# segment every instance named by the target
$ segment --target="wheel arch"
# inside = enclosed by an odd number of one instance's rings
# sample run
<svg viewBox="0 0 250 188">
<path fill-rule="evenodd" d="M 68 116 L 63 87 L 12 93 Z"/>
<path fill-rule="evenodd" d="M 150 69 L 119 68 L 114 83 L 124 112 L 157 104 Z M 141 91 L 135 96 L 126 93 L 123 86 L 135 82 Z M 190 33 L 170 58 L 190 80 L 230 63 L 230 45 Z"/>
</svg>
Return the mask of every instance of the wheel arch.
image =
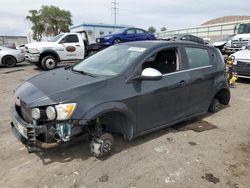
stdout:
<svg viewBox="0 0 250 188">
<path fill-rule="evenodd" d="M 49 55 L 54 57 L 54 59 L 55 57 L 57 61 L 60 62 L 60 58 L 57 52 L 53 50 L 45 50 L 40 54 L 39 61 L 40 63 L 44 57 Z"/>
<path fill-rule="evenodd" d="M 123 135 L 124 137 L 125 138 L 130 140 L 132 139 L 135 132 L 135 127 L 136 123 L 135 119 L 135 115 L 124 103 L 116 102 L 110 102 L 112 103 L 107 103 L 100 105 L 97 106 L 91 109 L 82 119 L 93 120 L 97 119 L 98 118 L 101 124 L 104 124 L 106 129 L 112 132 L 116 132 Z"/>
<path fill-rule="evenodd" d="M 215 98 L 217 98 L 221 104 L 226 105 L 229 103 L 230 99 L 230 90 L 227 88 L 220 88 L 214 95 L 212 99 Z"/>
<path fill-rule="evenodd" d="M 3 64 L 3 60 L 7 57 L 9 56 L 14 58 L 17 63 L 17 58 L 15 56 L 8 54 L 7 54 L 3 56 L 1 60 L 1 64 Z"/>
</svg>

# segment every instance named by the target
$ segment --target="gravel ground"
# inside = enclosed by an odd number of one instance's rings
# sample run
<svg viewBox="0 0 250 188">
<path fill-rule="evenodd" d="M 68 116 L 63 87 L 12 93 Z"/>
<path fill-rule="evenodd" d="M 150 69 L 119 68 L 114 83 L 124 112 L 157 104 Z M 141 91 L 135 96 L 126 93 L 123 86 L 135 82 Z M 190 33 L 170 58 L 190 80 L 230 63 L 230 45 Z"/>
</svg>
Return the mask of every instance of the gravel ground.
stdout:
<svg viewBox="0 0 250 188">
<path fill-rule="evenodd" d="M 229 105 L 216 114 L 209 114 L 198 119 L 180 124 L 171 128 L 161 130 L 138 138 L 130 142 L 124 140 L 119 136 L 115 136 L 115 148 L 111 155 L 105 159 L 99 160 L 90 155 L 89 142 L 82 140 L 72 144 L 48 151 L 44 153 L 29 154 L 26 149 L 12 134 L 10 127 L 10 106 L 14 104 L 15 98 L 13 90 L 21 83 L 27 79 L 41 72 L 33 66 L 26 63 L 22 63 L 14 68 L 9 68 L 0 67 L 0 144 L 0 187 L 15 187 L 19 188 L 38 187 L 49 188 L 80 187 L 84 188 L 95 187 L 127 187 L 134 188 L 138 187 L 149 188 L 155 187 L 194 188 L 226 187 L 231 188 L 248 188 L 250 184 L 250 87 L 250 80 L 239 80 L 231 90 L 232 99 Z"/>
</svg>

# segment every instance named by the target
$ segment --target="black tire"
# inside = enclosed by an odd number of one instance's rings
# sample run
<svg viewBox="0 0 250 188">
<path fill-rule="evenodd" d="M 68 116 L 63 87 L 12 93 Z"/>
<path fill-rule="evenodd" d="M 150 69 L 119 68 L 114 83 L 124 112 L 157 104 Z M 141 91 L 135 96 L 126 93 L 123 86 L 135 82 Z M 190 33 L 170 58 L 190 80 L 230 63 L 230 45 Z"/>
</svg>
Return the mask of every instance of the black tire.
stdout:
<svg viewBox="0 0 250 188">
<path fill-rule="evenodd" d="M 41 62 L 39 62 L 35 64 L 38 68 L 42 69 L 42 67 Z"/>
<path fill-rule="evenodd" d="M 49 55 L 44 57 L 43 56 L 41 63 L 42 69 L 45 70 L 51 70 L 57 67 L 57 61 L 55 57 Z"/>
<path fill-rule="evenodd" d="M 219 100 L 217 98 L 213 98 L 213 99 L 210 105 L 209 110 L 210 112 L 214 113 L 218 112 L 221 108 L 221 104 Z"/>
<path fill-rule="evenodd" d="M 121 39 L 117 38 L 113 41 L 113 44 L 117 44 L 121 43 Z"/>
<path fill-rule="evenodd" d="M 5 56 L 2 60 L 2 64 L 9 68 L 10 67 L 14 67 L 16 65 L 17 61 L 15 58 L 16 57 L 10 56 Z"/>
</svg>

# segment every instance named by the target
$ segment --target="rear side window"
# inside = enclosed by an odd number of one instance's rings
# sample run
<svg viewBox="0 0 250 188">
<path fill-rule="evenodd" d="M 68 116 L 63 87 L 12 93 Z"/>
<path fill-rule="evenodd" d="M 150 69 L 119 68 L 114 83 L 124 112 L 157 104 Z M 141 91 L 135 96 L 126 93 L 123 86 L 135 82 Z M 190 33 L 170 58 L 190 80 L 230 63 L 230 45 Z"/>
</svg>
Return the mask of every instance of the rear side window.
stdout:
<svg viewBox="0 0 250 188">
<path fill-rule="evenodd" d="M 186 47 L 185 49 L 187 56 L 189 65 L 189 69 L 201 67 L 207 66 L 211 64 L 210 61 L 209 54 L 207 50 L 205 49 L 189 47 Z"/>
</svg>

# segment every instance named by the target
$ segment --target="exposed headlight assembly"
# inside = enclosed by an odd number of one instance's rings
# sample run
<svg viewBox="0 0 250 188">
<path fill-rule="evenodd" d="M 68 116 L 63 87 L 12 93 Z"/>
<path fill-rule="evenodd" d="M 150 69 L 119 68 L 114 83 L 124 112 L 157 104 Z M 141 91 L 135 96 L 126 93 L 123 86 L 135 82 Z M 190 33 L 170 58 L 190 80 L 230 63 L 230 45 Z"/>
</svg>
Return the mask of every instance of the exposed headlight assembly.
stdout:
<svg viewBox="0 0 250 188">
<path fill-rule="evenodd" d="M 46 109 L 46 114 L 49 120 L 66 120 L 70 118 L 74 111 L 76 106 L 76 103 L 69 103 L 65 104 L 61 104 L 53 106 L 48 106 Z"/>
<path fill-rule="evenodd" d="M 31 115 L 34 120 L 38 120 L 41 116 L 41 113 L 39 108 L 33 108 L 31 111 Z"/>
<path fill-rule="evenodd" d="M 40 50 L 37 48 L 29 48 L 29 52 L 35 54 L 40 53 Z"/>
</svg>

